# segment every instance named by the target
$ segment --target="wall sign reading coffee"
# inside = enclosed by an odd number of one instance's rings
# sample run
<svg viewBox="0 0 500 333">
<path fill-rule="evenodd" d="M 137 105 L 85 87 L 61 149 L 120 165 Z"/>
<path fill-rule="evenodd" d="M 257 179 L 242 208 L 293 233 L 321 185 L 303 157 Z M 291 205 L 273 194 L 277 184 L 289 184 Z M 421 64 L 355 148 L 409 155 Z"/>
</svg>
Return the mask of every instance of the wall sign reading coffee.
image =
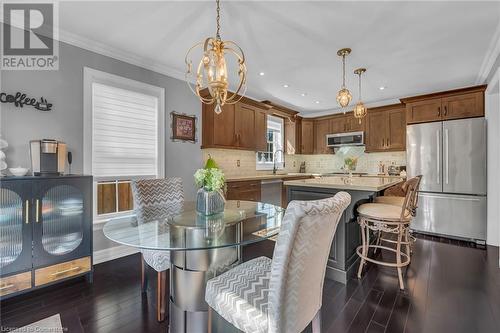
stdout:
<svg viewBox="0 0 500 333">
<path fill-rule="evenodd" d="M 43 111 L 50 111 L 53 104 L 47 102 L 47 100 L 42 97 L 38 100 L 34 98 L 30 97 L 23 93 L 18 92 L 14 95 L 2 92 L 0 95 L 0 103 L 13 103 L 15 107 L 19 107 L 21 108 L 25 106 L 31 106 L 38 110 Z"/>
</svg>

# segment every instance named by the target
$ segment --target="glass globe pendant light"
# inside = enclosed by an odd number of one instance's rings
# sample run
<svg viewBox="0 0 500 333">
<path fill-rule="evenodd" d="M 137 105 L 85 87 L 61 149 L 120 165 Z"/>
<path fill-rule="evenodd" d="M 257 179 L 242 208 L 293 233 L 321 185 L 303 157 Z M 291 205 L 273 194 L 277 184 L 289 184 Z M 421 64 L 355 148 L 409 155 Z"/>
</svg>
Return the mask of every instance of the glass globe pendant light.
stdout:
<svg viewBox="0 0 500 333">
<path fill-rule="evenodd" d="M 337 55 L 342 57 L 342 68 L 343 72 L 342 83 L 341 89 L 338 91 L 336 99 L 338 104 L 343 108 L 347 107 L 351 101 L 352 100 L 352 96 L 350 92 L 347 88 L 345 82 L 345 57 L 351 53 L 351 49 L 349 48 L 344 48 L 339 50 L 338 49 Z"/>
<path fill-rule="evenodd" d="M 201 102 L 207 104 L 215 104 L 215 112 L 219 115 L 222 111 L 222 106 L 226 104 L 235 104 L 243 97 L 246 87 L 246 76 L 247 72 L 244 53 L 240 47 L 235 43 L 231 41 L 222 41 L 220 34 L 220 5 L 219 0 L 216 0 L 216 37 L 209 37 L 202 42 L 196 44 L 189 49 L 185 58 L 185 62 L 187 67 L 186 74 L 186 80 L 188 85 L 195 95 L 197 95 Z M 229 83 L 228 76 L 228 71 L 225 57 L 230 55 L 235 56 L 238 65 L 237 74 L 238 79 L 237 88 L 234 93 L 228 92 Z M 193 71 L 193 63 L 190 57 L 192 50 L 202 47 L 203 54 L 196 69 L 196 75 Z M 208 95 L 202 93 L 203 89 L 208 89 Z M 189 83 L 194 79 L 195 82 L 194 87 Z"/>
<path fill-rule="evenodd" d="M 359 68 L 354 71 L 354 73 L 358 76 L 359 80 L 358 84 L 360 85 L 358 86 L 359 92 L 359 96 L 358 101 L 355 106 L 353 111 L 354 115 L 355 118 L 359 119 L 359 123 L 361 124 L 361 120 L 365 117 L 367 113 L 367 109 L 363 102 L 362 103 L 361 86 L 361 75 L 367 70 L 364 68 Z"/>
</svg>

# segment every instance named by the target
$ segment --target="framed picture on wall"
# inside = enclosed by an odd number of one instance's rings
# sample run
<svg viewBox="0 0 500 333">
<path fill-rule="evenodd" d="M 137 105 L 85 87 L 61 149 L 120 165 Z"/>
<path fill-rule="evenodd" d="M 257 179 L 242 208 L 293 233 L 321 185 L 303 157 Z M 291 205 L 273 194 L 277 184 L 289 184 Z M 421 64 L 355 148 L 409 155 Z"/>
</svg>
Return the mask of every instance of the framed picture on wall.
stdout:
<svg viewBox="0 0 500 333">
<path fill-rule="evenodd" d="M 171 138 L 173 142 L 177 141 L 188 142 L 194 143 L 197 142 L 196 131 L 197 122 L 197 118 L 195 115 L 191 115 L 181 114 L 174 111 L 171 114 L 171 122 L 172 134 Z"/>
</svg>

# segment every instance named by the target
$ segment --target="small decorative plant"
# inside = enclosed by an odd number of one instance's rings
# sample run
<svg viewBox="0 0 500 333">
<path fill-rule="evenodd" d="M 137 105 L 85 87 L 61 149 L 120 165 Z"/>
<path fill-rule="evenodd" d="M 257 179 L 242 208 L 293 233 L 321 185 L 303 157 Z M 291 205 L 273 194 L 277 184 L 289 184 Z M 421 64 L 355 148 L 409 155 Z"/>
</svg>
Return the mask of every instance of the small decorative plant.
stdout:
<svg viewBox="0 0 500 333">
<path fill-rule="evenodd" d="M 198 169 L 194 175 L 196 185 L 200 188 L 197 194 L 197 210 L 200 214 L 207 215 L 211 215 L 223 212 L 224 210 L 225 198 L 224 200 L 223 190 L 225 186 L 225 180 L 224 173 L 218 168 L 216 163 L 209 154 L 209 157 L 203 169 Z"/>
<path fill-rule="evenodd" d="M 352 171 L 356 170 L 356 169 L 358 158 L 355 158 L 349 157 L 344 159 L 344 163 L 347 170 Z"/>
</svg>

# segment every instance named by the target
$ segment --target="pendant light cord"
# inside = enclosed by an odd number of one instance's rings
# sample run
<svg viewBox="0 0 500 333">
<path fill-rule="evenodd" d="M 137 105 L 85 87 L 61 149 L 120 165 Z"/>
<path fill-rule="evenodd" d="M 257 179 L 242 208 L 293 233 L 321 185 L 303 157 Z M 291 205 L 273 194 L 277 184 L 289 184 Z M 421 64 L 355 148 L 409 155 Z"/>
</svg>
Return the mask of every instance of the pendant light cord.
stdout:
<svg viewBox="0 0 500 333">
<path fill-rule="evenodd" d="M 220 5 L 219 0 L 216 0 L 216 13 L 217 11 L 216 20 L 217 29 L 216 32 L 216 39 L 220 40 Z"/>
<path fill-rule="evenodd" d="M 359 91 L 359 99 L 360 101 L 362 100 L 361 93 L 362 95 L 361 86 L 361 73 L 362 75 L 361 71 L 358 75 L 359 75 L 359 81 L 358 85 Z"/>
<path fill-rule="evenodd" d="M 342 88 L 345 89 L 345 55 L 344 53 L 342 57 L 343 69 L 343 79 Z"/>
</svg>

